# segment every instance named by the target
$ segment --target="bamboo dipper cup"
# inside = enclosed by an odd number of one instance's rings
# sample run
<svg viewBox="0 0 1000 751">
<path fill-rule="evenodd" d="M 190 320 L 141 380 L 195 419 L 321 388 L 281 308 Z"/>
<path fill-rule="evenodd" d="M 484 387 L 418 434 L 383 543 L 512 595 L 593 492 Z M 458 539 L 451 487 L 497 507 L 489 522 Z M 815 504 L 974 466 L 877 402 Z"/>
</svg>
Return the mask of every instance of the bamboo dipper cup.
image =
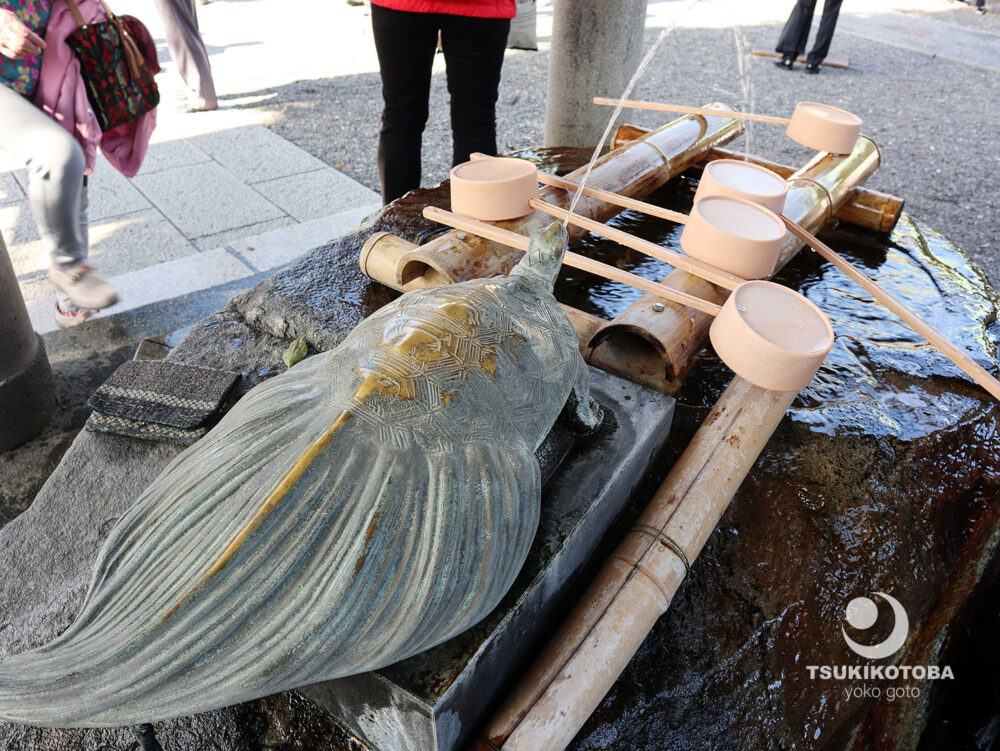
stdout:
<svg viewBox="0 0 1000 751">
<path fill-rule="evenodd" d="M 801 102 L 796 107 L 791 118 L 784 118 L 731 111 L 727 116 L 742 120 L 771 123 L 786 126 L 786 135 L 793 140 L 810 148 L 834 154 L 848 154 L 853 150 L 862 126 L 861 118 L 843 109 L 815 102 Z M 645 101 L 624 101 L 624 106 L 630 108 L 681 113 L 706 116 L 710 111 L 701 108 Z M 593 102 L 600 105 L 618 106 L 619 100 L 600 97 L 594 97 Z"/>
<path fill-rule="evenodd" d="M 481 160 L 474 160 L 457 165 L 450 171 L 451 205 L 455 212 L 480 220 L 497 221 L 517 218 L 533 212 L 528 202 L 533 197 L 538 198 L 537 168 L 530 161 L 514 158 L 495 157 Z"/>
<path fill-rule="evenodd" d="M 726 195 L 758 203 L 776 214 L 782 213 L 789 186 L 783 178 L 765 167 L 736 159 L 719 159 L 709 162 L 704 168 L 694 201 L 712 195 Z"/>
<path fill-rule="evenodd" d="M 680 245 L 688 256 L 745 278 L 756 279 L 768 277 L 773 273 L 785 234 L 785 227 L 777 215 L 758 203 L 728 195 L 712 195 L 695 202 L 680 238 Z"/>
</svg>

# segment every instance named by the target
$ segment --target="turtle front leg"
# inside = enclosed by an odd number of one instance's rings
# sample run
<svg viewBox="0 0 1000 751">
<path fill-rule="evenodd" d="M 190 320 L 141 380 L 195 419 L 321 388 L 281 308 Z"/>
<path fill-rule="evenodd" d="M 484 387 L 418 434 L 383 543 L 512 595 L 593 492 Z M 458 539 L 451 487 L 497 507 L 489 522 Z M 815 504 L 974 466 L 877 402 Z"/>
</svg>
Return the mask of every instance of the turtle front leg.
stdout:
<svg viewBox="0 0 1000 751">
<path fill-rule="evenodd" d="M 574 382 L 562 414 L 563 421 L 574 434 L 585 435 L 593 432 L 603 423 L 603 412 L 598 402 L 590 396 L 589 370 L 581 358 Z"/>
</svg>

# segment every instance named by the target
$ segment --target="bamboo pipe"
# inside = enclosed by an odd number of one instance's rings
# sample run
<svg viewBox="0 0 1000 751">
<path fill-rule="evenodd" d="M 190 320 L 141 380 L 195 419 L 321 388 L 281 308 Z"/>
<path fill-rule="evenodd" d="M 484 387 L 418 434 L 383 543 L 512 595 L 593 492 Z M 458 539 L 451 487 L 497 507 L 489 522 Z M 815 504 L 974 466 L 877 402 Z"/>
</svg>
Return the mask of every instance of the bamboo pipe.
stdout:
<svg viewBox="0 0 1000 751">
<path fill-rule="evenodd" d="M 696 115 L 708 115 L 706 108 L 636 100 L 628 100 L 623 103 L 626 108 Z M 791 118 L 785 118 L 733 111 L 732 116 L 743 121 L 753 121 L 787 126 L 791 122 Z M 616 99 L 601 97 L 593 97 L 594 104 L 618 107 L 621 102 Z"/>
<path fill-rule="evenodd" d="M 862 187 L 856 187 L 846 202 L 837 209 L 835 218 L 852 225 L 884 234 L 889 234 L 895 226 L 902 214 L 905 203 L 903 198 Z M 696 170 L 706 163 L 719 159 L 736 159 L 767 168 L 786 179 L 795 173 L 795 168 L 759 157 L 728 149 L 718 147 L 710 150 L 700 165 L 695 165 Z M 648 129 L 626 124 L 618 127 L 612 139 L 612 147 L 617 148 L 650 132 Z"/>
<path fill-rule="evenodd" d="M 781 216 L 789 232 L 811 247 L 825 259 L 835 266 L 918 333 L 924 337 L 940 352 L 995 398 L 1000 401 L 1000 382 L 965 353 L 960 350 L 891 294 L 813 235 L 788 218 Z"/>
<path fill-rule="evenodd" d="M 715 304 L 670 288 L 658 283 L 575 253 L 567 250 L 563 259 L 563 264 L 575 268 L 648 292 L 698 310 L 712 316 L 718 315 L 721 307 Z M 422 213 L 426 218 L 468 232 L 522 251 L 527 251 L 530 243 L 530 238 L 502 228 L 435 207 L 427 206 Z"/>
<path fill-rule="evenodd" d="M 737 376 L 733 379 L 628 535 L 608 560 L 597 578 L 524 678 L 473 745 L 471 751 L 557 751 L 567 746 L 611 687 L 659 617 L 667 610 L 689 567 L 696 558 L 745 477 L 796 396 L 795 392 L 778 392 L 762 389 Z"/>
<path fill-rule="evenodd" d="M 570 223 L 637 251 L 689 272 L 726 289 L 733 290 L 746 280 L 730 273 L 696 260 L 686 255 L 663 248 L 655 244 L 604 224 L 575 214 L 571 215 L 565 210 L 537 199 L 530 199 L 529 203 L 534 208 L 560 220 L 566 220 Z M 686 221 L 686 216 L 680 215 Z"/>
<path fill-rule="evenodd" d="M 588 183 L 628 196 L 640 197 L 648 194 L 701 159 L 707 151 L 734 138 L 742 132 L 742 126 L 737 120 L 728 118 L 729 109 L 720 104 L 708 118 L 680 118 L 617 150 L 607 153 L 596 162 Z M 457 232 L 452 232 L 412 251 L 401 259 L 397 274 L 397 282 L 404 284 L 431 269 L 451 282 L 506 274 L 519 258 L 520 254 L 479 237 L 461 238 Z M 522 218 L 499 223 L 502 227 L 529 236 L 551 220 L 539 211 Z M 600 220 L 606 220 L 618 212 L 618 208 L 605 202 L 586 198 L 578 202 L 577 213 Z M 562 190 L 546 187 L 541 194 L 544 199 L 556 205 L 568 206 L 569 196 Z M 582 177 L 585 167 L 568 174 L 569 179 Z M 570 228 L 571 240 L 583 235 L 584 231 Z"/>
</svg>

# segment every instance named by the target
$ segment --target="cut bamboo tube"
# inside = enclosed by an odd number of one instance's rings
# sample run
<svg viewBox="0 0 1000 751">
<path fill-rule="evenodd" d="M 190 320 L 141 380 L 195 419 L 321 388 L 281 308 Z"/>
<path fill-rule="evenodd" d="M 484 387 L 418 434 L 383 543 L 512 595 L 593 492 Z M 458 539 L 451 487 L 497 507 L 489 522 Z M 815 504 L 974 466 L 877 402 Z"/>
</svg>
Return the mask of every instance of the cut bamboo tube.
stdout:
<svg viewBox="0 0 1000 751">
<path fill-rule="evenodd" d="M 795 393 L 767 391 L 735 376 L 629 534 L 616 550 L 575 609 L 473 746 L 474 751 L 557 751 L 566 747 L 606 694 L 671 601 L 691 564 L 700 552 L 739 487 L 795 397 Z"/>
<path fill-rule="evenodd" d="M 531 206 L 561 220 L 567 220 L 571 224 L 582 228 L 649 256 L 691 273 L 726 289 L 733 290 L 746 280 L 680 253 L 674 252 L 620 230 L 616 229 L 605 224 L 569 213 L 565 210 L 537 199 L 529 200 Z"/>
<path fill-rule="evenodd" d="M 705 116 L 712 113 L 704 107 L 695 107 L 637 100 L 629 100 L 624 102 L 624 106 L 633 109 L 637 109 Z M 744 121 L 753 121 L 787 126 L 791 122 L 791 118 L 786 118 L 739 112 L 734 112 L 732 116 Z M 602 97 L 594 97 L 593 102 L 598 105 L 619 106 L 620 100 Z"/>
<path fill-rule="evenodd" d="M 707 151 L 732 139 L 742 132 L 742 124 L 728 116 L 729 108 L 720 104 L 706 120 L 678 119 L 617 150 L 607 153 L 596 162 L 588 182 L 592 185 L 633 197 L 645 196 L 701 159 Z M 519 254 L 505 247 L 478 237 L 460 238 L 458 232 L 453 232 L 413 250 L 403 258 L 397 271 L 397 280 L 403 284 L 431 269 L 452 282 L 506 274 L 519 258 Z M 576 207 L 577 213 L 604 221 L 619 212 L 619 207 L 595 199 L 582 198 Z M 523 218 L 500 223 L 505 228 L 528 236 L 551 221 L 544 213 L 536 212 Z M 554 188 L 544 188 L 541 197 L 555 205 L 568 206 L 570 196 L 564 191 Z M 571 241 L 583 235 L 583 230 L 570 228 Z M 585 167 L 568 174 L 569 179 L 582 177 Z"/>
<path fill-rule="evenodd" d="M 817 238 L 794 222 L 783 215 L 783 221 L 790 232 L 809 246 L 844 273 L 873 297 L 896 315 L 915 331 L 925 338 L 940 352 L 995 398 L 1000 400 L 1000 382 L 968 355 L 956 347 L 947 339 L 892 295 Z"/>
<path fill-rule="evenodd" d="M 563 264 L 575 268 L 669 299 L 679 304 L 699 310 L 711 316 L 719 315 L 720 306 L 636 275 L 567 250 L 564 256 Z M 527 251 L 531 240 L 527 237 L 490 224 L 434 207 L 427 206 L 422 213 L 426 218 L 468 232 L 522 251 Z"/>
</svg>

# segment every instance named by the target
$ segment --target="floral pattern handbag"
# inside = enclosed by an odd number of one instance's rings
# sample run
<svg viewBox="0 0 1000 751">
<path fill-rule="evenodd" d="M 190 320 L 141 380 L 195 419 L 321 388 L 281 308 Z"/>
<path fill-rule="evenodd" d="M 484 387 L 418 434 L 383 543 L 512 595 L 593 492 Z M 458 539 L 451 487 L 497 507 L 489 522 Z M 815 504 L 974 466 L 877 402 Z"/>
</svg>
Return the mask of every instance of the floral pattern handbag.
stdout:
<svg viewBox="0 0 1000 751">
<path fill-rule="evenodd" d="M 81 72 L 88 98 L 103 133 L 107 132 L 125 123 L 131 122 L 158 105 L 159 93 L 150 66 L 141 53 L 133 31 L 137 25 L 148 35 L 140 21 L 130 16 L 116 16 L 102 0 L 106 20 L 92 24 L 86 24 L 74 0 L 65 0 L 79 27 L 67 37 L 67 42 L 80 62 Z"/>
</svg>

